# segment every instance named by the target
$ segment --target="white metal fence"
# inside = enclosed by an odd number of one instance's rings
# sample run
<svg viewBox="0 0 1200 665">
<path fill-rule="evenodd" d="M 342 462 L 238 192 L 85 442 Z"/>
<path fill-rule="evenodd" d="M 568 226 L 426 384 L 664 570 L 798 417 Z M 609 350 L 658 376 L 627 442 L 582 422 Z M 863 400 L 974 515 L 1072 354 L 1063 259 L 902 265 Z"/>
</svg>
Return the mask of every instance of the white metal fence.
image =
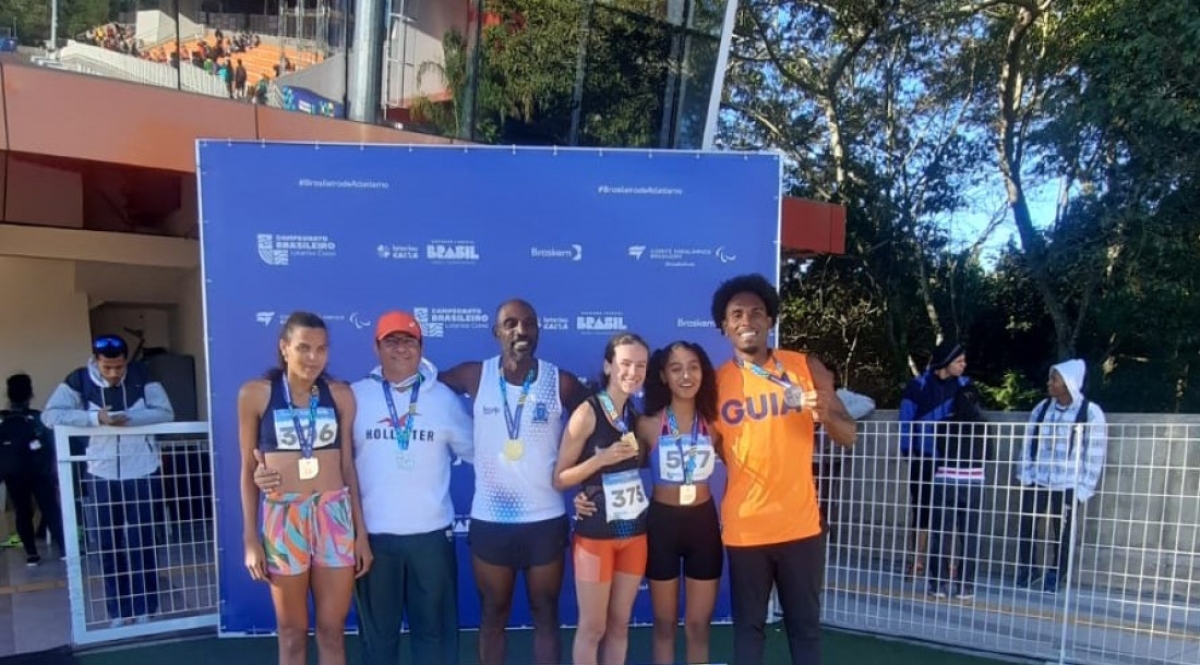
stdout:
<svg viewBox="0 0 1200 665">
<path fill-rule="evenodd" d="M 66 64 L 80 63 L 88 70 L 87 64 L 98 73 L 141 84 L 178 89 L 228 99 L 229 93 L 220 78 L 197 67 L 184 63 L 178 68 L 113 51 L 101 47 L 74 41 L 69 41 L 59 52 L 60 61 Z"/>
<path fill-rule="evenodd" d="M 1110 422 L 1107 427 L 1107 458 L 1096 494 L 1083 503 L 1069 500 L 1056 505 L 1053 494 L 1043 493 L 1040 504 L 1033 489 L 1018 483 L 1016 463 L 1029 426 L 1022 422 L 989 422 L 984 439 L 990 452 L 981 488 L 959 511 L 939 505 L 967 495 L 934 481 L 926 485 L 932 512 L 925 540 L 930 545 L 942 535 L 943 585 L 933 585 L 928 551 L 915 552 L 914 525 L 921 511 L 914 511 L 912 461 L 899 453 L 900 423 L 890 419 L 860 422 L 858 446 L 848 451 L 824 448 L 817 464 L 818 483 L 830 529 L 824 610 L 824 622 L 833 626 L 1051 661 L 1100 664 L 1200 664 L 1200 424 Z M 1020 552 L 1031 543 L 1036 544 L 1032 576 L 1022 570 Z M 1076 445 L 1067 472 L 1081 473 L 1088 450 Z M 1069 570 L 1062 570 L 1053 551 L 1062 544 Z M 1074 523 L 1061 541 L 1050 527 Z M 1078 441 L 1096 433 L 1076 425 Z M 913 572 L 914 560 L 924 563 L 924 571 Z"/>
<path fill-rule="evenodd" d="M 83 645 L 216 626 L 219 606 L 211 469 L 212 452 L 207 423 L 178 423 L 141 427 L 55 427 L 60 499 L 62 506 L 73 643 Z M 87 464 L 99 459 L 86 454 L 89 436 L 154 436 L 161 463 L 157 472 L 144 476 L 111 481 L 91 474 Z"/>
<path fill-rule="evenodd" d="M 1065 547 L 1072 565 L 1049 591 L 1043 574 L 1057 567 L 1054 550 L 1061 540 L 1044 529 L 1066 515 L 1063 506 L 1030 504 L 1029 489 L 1016 482 L 1016 461 L 1028 426 L 1022 422 L 989 422 L 985 438 L 990 453 L 977 503 L 965 505 L 966 522 L 937 519 L 951 513 L 934 511 L 928 543 L 938 536 L 932 525 L 947 524 L 943 548 L 949 594 L 930 587 L 928 550 L 920 553 L 926 571 L 914 574 L 911 461 L 899 453 L 900 424 L 891 418 L 861 421 L 859 443 L 851 450 L 823 448 L 815 463 L 820 494 L 830 528 L 823 621 L 832 626 L 1063 663 L 1095 665 L 1193 665 L 1200 662 L 1200 423 L 1121 422 L 1137 416 L 1115 416 L 1107 426 L 1107 458 L 1095 497 L 1075 505 Z M 216 625 L 219 605 L 212 493 L 211 446 L 205 423 L 178 423 L 144 428 L 56 428 L 74 643 L 87 644 Z M 143 487 L 121 495 L 88 483 L 84 436 L 152 434 L 158 441 L 164 465 Z M 1040 526 L 1025 533 L 1037 546 L 1039 579 L 1018 580 L 1023 517 L 1028 525 L 1036 512 Z M 115 560 L 137 550 L 157 585 L 157 607 L 148 611 L 149 590 Z M 113 625 L 127 599 L 131 615 L 139 597 L 148 618 Z M 1077 471 L 1087 451 L 1078 445 L 1070 463 Z M 949 495 L 934 491 L 929 494 L 932 509 Z M 114 529 L 114 514 L 137 524 Z M 974 582 L 969 599 L 953 586 Z M 978 535 L 977 547 L 964 547 L 963 535 Z M 116 588 L 118 611 L 112 612 L 109 589 Z M 964 556 L 973 552 L 974 579 Z"/>
</svg>

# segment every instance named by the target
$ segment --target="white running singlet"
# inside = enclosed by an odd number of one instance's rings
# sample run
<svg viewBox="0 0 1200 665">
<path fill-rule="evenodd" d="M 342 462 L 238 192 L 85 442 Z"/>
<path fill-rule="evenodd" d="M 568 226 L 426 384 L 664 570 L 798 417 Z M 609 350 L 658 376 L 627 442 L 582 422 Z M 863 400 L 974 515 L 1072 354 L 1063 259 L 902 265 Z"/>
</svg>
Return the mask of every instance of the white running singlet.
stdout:
<svg viewBox="0 0 1200 665">
<path fill-rule="evenodd" d="M 563 495 L 552 486 L 552 478 L 564 425 L 557 366 L 539 359 L 537 377 L 532 385 L 520 418 L 519 438 L 523 445 L 523 455 L 516 461 L 505 458 L 505 445 L 509 436 L 500 389 L 500 357 L 496 356 L 482 362 L 480 382 L 474 405 L 475 489 L 471 512 L 471 519 L 501 523 L 525 523 L 543 521 L 562 516 L 566 513 Z M 514 416 L 523 386 L 506 383 L 508 408 Z"/>
</svg>

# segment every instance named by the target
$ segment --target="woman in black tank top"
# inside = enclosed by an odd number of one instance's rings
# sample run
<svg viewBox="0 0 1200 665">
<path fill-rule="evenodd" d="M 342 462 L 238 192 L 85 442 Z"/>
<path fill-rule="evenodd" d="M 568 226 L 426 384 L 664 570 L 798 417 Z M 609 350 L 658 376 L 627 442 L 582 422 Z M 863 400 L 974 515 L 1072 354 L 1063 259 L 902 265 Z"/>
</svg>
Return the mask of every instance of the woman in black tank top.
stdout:
<svg viewBox="0 0 1200 665">
<path fill-rule="evenodd" d="M 554 475 L 555 488 L 562 490 L 579 485 L 595 495 L 601 510 L 591 519 L 577 525 L 572 547 L 579 615 L 571 662 L 577 665 L 596 664 L 600 647 L 608 661 L 624 662 L 627 649 L 629 622 L 646 563 L 645 516 L 648 500 L 640 473 L 645 445 L 635 437 L 636 417 L 629 400 L 643 387 L 650 349 L 639 336 L 622 332 L 611 339 L 605 349 L 602 389 L 573 412 L 563 435 Z"/>
<path fill-rule="evenodd" d="M 372 558 L 363 521 L 351 444 L 355 402 L 349 386 L 325 379 L 328 356 L 328 332 L 321 317 L 297 311 L 288 318 L 279 337 L 280 368 L 262 378 L 244 383 L 238 395 L 238 410 L 245 565 L 252 579 L 270 583 L 276 618 L 281 665 L 307 663 L 308 601 L 311 592 L 316 613 L 316 635 L 321 663 L 345 663 L 344 630 L 356 579 L 368 571 Z M 255 475 L 277 478 L 277 482 L 261 489 Z"/>
<path fill-rule="evenodd" d="M 675 663 L 681 567 L 685 600 L 686 662 L 693 663 L 709 662 L 709 631 L 724 561 L 718 514 L 707 478 L 693 486 L 692 496 L 684 497 L 681 485 L 659 481 L 663 466 L 660 446 L 669 446 L 678 436 L 691 436 L 693 428 L 687 423 L 705 424 L 712 446 L 720 450 L 719 435 L 712 426 L 717 417 L 716 373 L 706 352 L 697 343 L 676 341 L 654 352 L 649 362 L 645 384 L 645 414 L 638 422 L 639 439 L 648 443 L 642 449 L 659 461 L 650 465 L 655 482 L 646 520 L 648 553 L 646 573 L 654 615 L 653 664 Z M 578 522 L 590 521 L 600 508 L 595 498 L 580 492 L 574 500 Z M 673 416 L 679 431 L 672 432 L 669 423 Z"/>
</svg>

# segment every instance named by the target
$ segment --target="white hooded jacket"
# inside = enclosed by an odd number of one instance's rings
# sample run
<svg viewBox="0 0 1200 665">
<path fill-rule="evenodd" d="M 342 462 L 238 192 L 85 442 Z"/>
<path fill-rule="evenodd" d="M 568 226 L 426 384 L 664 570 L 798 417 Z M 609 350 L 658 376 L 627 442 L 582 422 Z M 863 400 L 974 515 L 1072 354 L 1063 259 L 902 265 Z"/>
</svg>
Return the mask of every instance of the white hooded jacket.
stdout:
<svg viewBox="0 0 1200 665">
<path fill-rule="evenodd" d="M 1105 464 L 1107 443 L 1105 416 L 1100 406 L 1090 401 L 1084 422 L 1076 431 L 1076 422 L 1084 400 L 1081 389 L 1087 369 L 1083 361 L 1072 359 L 1053 366 L 1051 371 L 1057 371 L 1065 384 L 1071 397 L 1070 405 L 1063 406 L 1051 397 L 1039 403 L 1030 414 L 1018 464 L 1017 479 L 1023 485 L 1034 485 L 1058 491 L 1074 490 L 1076 498 L 1083 503 L 1095 494 Z"/>
<path fill-rule="evenodd" d="M 452 466 L 465 462 L 472 463 L 474 455 L 472 419 L 460 397 L 437 379 L 438 369 L 429 361 L 423 358 L 418 370 L 422 380 L 408 450 L 401 454 L 395 438 L 397 428 L 407 421 L 412 393 L 410 382 L 402 392 L 390 384 L 385 389 L 392 391 L 395 414 L 401 423 L 394 422 L 386 401 L 381 367 L 376 366 L 367 377 L 352 384 L 357 406 L 354 427 L 354 454 L 364 519 L 368 533 L 401 535 L 424 534 L 452 525 L 455 514 L 450 489 Z"/>
</svg>

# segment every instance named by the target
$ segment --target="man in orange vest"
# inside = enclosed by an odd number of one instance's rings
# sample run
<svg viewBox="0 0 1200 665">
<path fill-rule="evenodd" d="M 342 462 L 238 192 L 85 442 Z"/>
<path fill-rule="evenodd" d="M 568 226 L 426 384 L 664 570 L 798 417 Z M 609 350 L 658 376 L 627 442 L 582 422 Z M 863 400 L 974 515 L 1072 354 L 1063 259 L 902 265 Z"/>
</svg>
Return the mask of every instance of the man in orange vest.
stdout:
<svg viewBox="0 0 1200 665">
<path fill-rule="evenodd" d="M 817 494 L 812 472 L 816 425 L 820 423 L 836 445 L 851 446 L 856 439 L 856 423 L 837 395 L 831 373 L 815 356 L 770 348 L 768 336 L 778 317 L 781 300 L 774 286 L 762 275 L 745 275 L 729 279 L 718 288 L 712 299 L 712 318 L 733 347 L 734 357 L 717 370 L 720 448 L 729 475 L 722 506 L 723 538 L 729 559 L 734 635 L 735 665 L 762 665 L 764 658 L 766 612 L 772 587 L 777 585 L 793 665 L 820 664 L 820 597 L 823 583 L 825 546 Z"/>
</svg>

